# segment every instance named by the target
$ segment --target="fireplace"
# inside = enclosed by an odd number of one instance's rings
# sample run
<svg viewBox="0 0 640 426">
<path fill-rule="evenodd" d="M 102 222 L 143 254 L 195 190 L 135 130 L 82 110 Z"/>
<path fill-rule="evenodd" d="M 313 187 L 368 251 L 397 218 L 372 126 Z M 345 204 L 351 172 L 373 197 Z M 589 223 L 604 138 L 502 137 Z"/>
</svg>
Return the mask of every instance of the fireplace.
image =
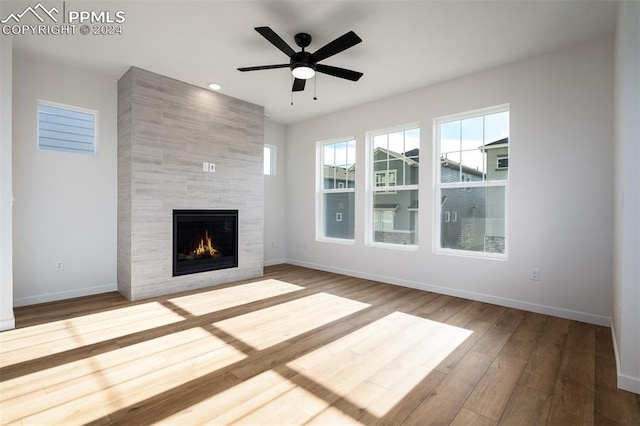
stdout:
<svg viewBox="0 0 640 426">
<path fill-rule="evenodd" d="M 173 210 L 173 276 L 183 275 L 214 270 L 237 267 L 238 263 L 238 210 Z"/>
</svg>

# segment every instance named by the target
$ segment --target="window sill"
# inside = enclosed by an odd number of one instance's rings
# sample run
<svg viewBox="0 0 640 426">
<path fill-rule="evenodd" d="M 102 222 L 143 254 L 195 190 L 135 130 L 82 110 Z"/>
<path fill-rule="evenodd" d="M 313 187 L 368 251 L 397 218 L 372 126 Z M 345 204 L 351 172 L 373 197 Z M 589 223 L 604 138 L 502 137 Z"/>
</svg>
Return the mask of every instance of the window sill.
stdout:
<svg viewBox="0 0 640 426">
<path fill-rule="evenodd" d="M 380 248 L 396 250 L 405 251 L 419 251 L 419 245 L 411 245 L 387 243 L 375 242 L 371 242 L 366 245 L 374 248 Z"/>
<path fill-rule="evenodd" d="M 337 238 L 324 237 L 316 239 L 318 242 L 333 243 L 337 244 L 350 245 L 354 245 L 355 243 L 355 239 L 343 239 Z"/>
<path fill-rule="evenodd" d="M 460 257 L 479 259 L 495 260 L 500 261 L 507 261 L 508 257 L 507 253 L 502 254 L 498 253 L 480 252 L 468 251 L 464 250 L 448 249 L 438 248 L 433 251 L 435 255 L 442 255 Z"/>
</svg>

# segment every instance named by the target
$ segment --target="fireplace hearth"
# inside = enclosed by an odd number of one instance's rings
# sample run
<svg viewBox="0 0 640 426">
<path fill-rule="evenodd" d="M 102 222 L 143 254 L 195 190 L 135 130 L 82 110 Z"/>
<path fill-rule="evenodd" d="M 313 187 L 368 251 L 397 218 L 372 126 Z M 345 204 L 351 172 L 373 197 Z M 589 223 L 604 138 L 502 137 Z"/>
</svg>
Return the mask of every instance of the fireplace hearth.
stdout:
<svg viewBox="0 0 640 426">
<path fill-rule="evenodd" d="M 173 276 L 183 275 L 216 270 L 237 267 L 238 263 L 238 210 L 173 210 Z"/>
</svg>

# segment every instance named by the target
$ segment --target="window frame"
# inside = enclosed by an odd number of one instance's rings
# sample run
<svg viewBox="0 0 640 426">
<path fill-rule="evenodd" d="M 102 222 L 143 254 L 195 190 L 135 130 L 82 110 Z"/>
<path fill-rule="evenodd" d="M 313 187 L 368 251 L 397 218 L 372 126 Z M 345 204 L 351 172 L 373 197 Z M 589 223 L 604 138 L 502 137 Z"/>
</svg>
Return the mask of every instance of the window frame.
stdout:
<svg viewBox="0 0 640 426">
<path fill-rule="evenodd" d="M 408 251 L 418 251 L 420 243 L 419 232 L 419 228 L 416 228 L 417 244 L 400 244 L 375 241 L 375 229 L 374 210 L 381 210 L 375 207 L 374 202 L 376 193 L 387 194 L 391 195 L 396 194 L 400 191 L 417 191 L 419 200 L 420 194 L 420 178 L 418 178 L 418 183 L 409 185 L 398 185 L 397 169 L 388 169 L 389 171 L 396 170 L 396 183 L 392 186 L 377 186 L 374 159 L 374 138 L 377 136 L 416 129 L 419 131 L 419 143 L 418 148 L 421 152 L 422 142 L 422 129 L 419 122 L 410 122 L 404 124 L 392 126 L 366 132 L 365 137 L 366 144 L 365 155 L 365 215 L 364 219 L 365 231 L 364 233 L 366 246 Z M 418 218 L 419 223 L 419 210 L 413 210 Z"/>
<path fill-rule="evenodd" d="M 99 140 L 99 111 L 87 108 L 50 101 L 42 99 L 37 99 L 36 106 L 36 147 L 39 152 L 51 152 L 67 154 L 76 154 L 95 157 L 98 156 Z M 40 142 L 40 134 L 41 130 L 40 125 L 40 106 L 62 109 L 72 112 L 76 112 L 85 114 L 89 114 L 93 116 L 93 136 L 92 151 L 69 150 L 61 149 L 52 149 L 42 148 Z"/>
<path fill-rule="evenodd" d="M 442 182 L 440 161 L 441 151 L 440 135 L 441 124 L 449 122 L 461 120 L 503 112 L 509 112 L 509 124 L 511 120 L 510 103 L 493 106 L 435 118 L 433 122 L 433 163 L 434 195 L 433 245 L 432 249 L 434 254 L 438 254 L 507 261 L 509 252 L 509 174 L 506 179 L 500 180 L 465 181 L 453 182 Z M 443 189 L 458 189 L 470 192 L 474 188 L 491 188 L 493 187 L 504 187 L 504 236 L 505 244 L 503 253 L 496 253 L 448 248 L 442 247 L 441 237 L 442 239 L 441 218 L 442 213 L 441 194 Z M 512 156 L 510 143 L 507 158 Z M 511 141 L 509 129 L 509 142 Z M 492 166 L 486 164 L 487 168 Z"/>
<path fill-rule="evenodd" d="M 324 147 L 331 144 L 354 142 L 356 151 L 353 167 L 357 167 L 357 159 L 358 143 L 355 136 L 346 136 L 348 137 L 335 138 L 316 142 L 316 213 L 315 217 L 316 237 L 316 241 L 351 245 L 355 244 L 355 238 L 356 230 L 355 223 L 356 219 L 355 208 L 355 203 L 357 179 L 354 174 L 354 187 L 347 186 L 340 188 L 324 188 Z M 326 236 L 326 228 L 325 230 L 326 217 L 325 204 L 324 199 L 326 194 L 334 194 L 337 193 L 354 193 L 354 215 L 353 224 L 354 228 L 353 232 L 354 238 L 342 238 Z M 339 222 L 342 222 L 344 216 L 341 213 Z M 336 222 L 338 217 L 336 214 Z"/>
</svg>

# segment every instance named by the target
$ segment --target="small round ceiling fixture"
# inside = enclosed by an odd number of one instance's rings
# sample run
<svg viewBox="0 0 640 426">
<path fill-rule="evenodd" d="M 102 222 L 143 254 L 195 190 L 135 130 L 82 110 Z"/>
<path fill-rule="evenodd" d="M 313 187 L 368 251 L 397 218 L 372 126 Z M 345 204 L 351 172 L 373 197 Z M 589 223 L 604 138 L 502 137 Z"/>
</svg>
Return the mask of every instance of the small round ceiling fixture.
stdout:
<svg viewBox="0 0 640 426">
<path fill-rule="evenodd" d="M 209 83 L 208 85 L 209 89 L 217 91 L 221 89 L 221 85 L 220 85 L 216 83 Z"/>
<path fill-rule="evenodd" d="M 300 66 L 293 68 L 292 73 L 295 78 L 306 80 L 312 78 L 315 74 L 315 70 L 312 68 L 308 66 Z"/>
</svg>

